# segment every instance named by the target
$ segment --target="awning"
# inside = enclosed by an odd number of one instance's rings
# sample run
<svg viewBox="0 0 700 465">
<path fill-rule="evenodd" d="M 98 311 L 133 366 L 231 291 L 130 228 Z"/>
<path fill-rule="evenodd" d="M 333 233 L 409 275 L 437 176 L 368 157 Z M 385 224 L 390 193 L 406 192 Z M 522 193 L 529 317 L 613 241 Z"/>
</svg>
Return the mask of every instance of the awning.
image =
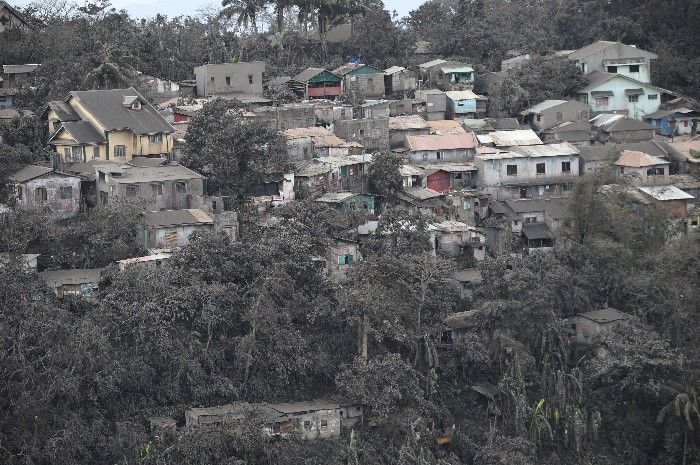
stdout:
<svg viewBox="0 0 700 465">
<path fill-rule="evenodd" d="M 551 239 L 552 235 L 549 228 L 547 224 L 543 223 L 534 223 L 530 224 L 524 224 L 522 227 L 522 231 L 525 236 L 530 240 L 537 239 Z"/>
<path fill-rule="evenodd" d="M 611 91 L 592 91 L 591 94 L 594 97 L 610 97 L 614 96 L 614 93 Z"/>
<path fill-rule="evenodd" d="M 638 88 L 634 89 L 626 89 L 625 91 L 625 95 L 642 95 L 644 94 L 644 90 L 641 88 Z"/>
</svg>

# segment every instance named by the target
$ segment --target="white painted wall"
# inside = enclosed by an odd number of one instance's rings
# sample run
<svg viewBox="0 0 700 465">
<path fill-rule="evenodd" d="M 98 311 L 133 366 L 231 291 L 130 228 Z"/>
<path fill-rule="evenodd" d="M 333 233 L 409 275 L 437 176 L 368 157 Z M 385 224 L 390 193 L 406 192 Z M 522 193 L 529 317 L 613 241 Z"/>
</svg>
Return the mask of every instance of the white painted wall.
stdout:
<svg viewBox="0 0 700 465">
<path fill-rule="evenodd" d="M 646 84 L 633 82 L 621 77 L 617 77 L 607 82 L 601 84 L 595 88 L 595 91 L 612 91 L 614 95 L 608 98 L 608 104 L 605 106 L 597 106 L 595 98 L 589 91 L 588 95 L 588 104 L 593 111 L 600 112 L 625 112 L 630 117 L 641 120 L 643 116 L 658 111 L 661 101 L 661 96 L 660 89 L 650 86 Z M 625 95 L 625 90 L 642 88 L 644 91 L 644 95 L 638 95 L 638 102 L 629 102 L 629 96 Z M 656 99 L 649 99 L 650 95 L 656 95 Z"/>
</svg>

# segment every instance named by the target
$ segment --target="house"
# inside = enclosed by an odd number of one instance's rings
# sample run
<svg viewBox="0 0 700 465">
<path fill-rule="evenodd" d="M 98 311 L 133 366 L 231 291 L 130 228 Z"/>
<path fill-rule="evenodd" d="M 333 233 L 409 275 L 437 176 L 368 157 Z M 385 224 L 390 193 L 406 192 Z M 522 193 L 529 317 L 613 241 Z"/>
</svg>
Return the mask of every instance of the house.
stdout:
<svg viewBox="0 0 700 465">
<path fill-rule="evenodd" d="M 590 108 L 586 104 L 573 100 L 545 100 L 521 112 L 524 122 L 531 125 L 534 129 L 540 132 L 561 124 L 565 122 L 588 121 L 590 118 Z"/>
<path fill-rule="evenodd" d="M 169 260 L 173 254 L 169 249 L 156 249 L 151 254 L 143 256 L 119 260 L 116 262 L 121 271 L 134 266 L 143 266 L 158 267 Z"/>
<path fill-rule="evenodd" d="M 618 42 L 606 41 L 600 40 L 564 55 L 574 62 L 585 75 L 600 71 L 625 76 L 647 84 L 651 82 L 651 61 L 658 58 L 657 54 L 640 49 L 633 45 L 628 45 Z"/>
<path fill-rule="evenodd" d="M 419 186 L 415 187 L 404 188 L 403 191 L 396 194 L 398 201 L 398 207 L 404 209 L 418 211 L 423 215 L 430 218 L 439 217 L 444 217 L 447 213 L 451 211 L 451 207 L 446 200 L 446 193 L 434 191 L 431 189 Z"/>
<path fill-rule="evenodd" d="M 685 140 L 668 142 L 667 144 L 670 148 L 670 157 L 678 167 L 680 173 L 689 173 L 700 177 L 700 136 L 696 135 Z"/>
<path fill-rule="evenodd" d="M 623 150 L 614 165 L 619 167 L 619 175 L 628 179 L 635 184 L 644 186 L 653 185 L 663 185 L 668 183 L 669 169 L 670 163 L 666 160 L 637 151 Z"/>
<path fill-rule="evenodd" d="M 294 173 L 273 172 L 264 173 L 263 178 L 246 198 L 246 200 L 256 205 L 264 211 L 268 208 L 283 205 L 292 201 L 295 199 L 295 177 Z"/>
<path fill-rule="evenodd" d="M 388 118 L 391 114 L 391 101 L 382 99 L 369 99 L 356 106 L 358 111 L 354 114 L 356 118 Z"/>
<path fill-rule="evenodd" d="M 624 321 L 628 321 L 632 319 L 632 315 L 627 314 L 606 306 L 603 308 L 582 313 L 569 318 L 568 321 L 573 339 L 580 344 L 590 344 L 596 334 L 613 329 Z"/>
<path fill-rule="evenodd" d="M 475 76 L 474 70 L 471 65 L 455 61 L 433 60 L 433 61 L 419 65 L 419 67 L 423 72 L 424 79 L 427 84 L 444 88 L 457 88 L 473 84 Z"/>
<path fill-rule="evenodd" d="M 428 225 L 433 255 L 441 254 L 451 257 L 457 257 L 466 255 L 479 261 L 485 259 L 486 243 L 484 234 L 477 228 L 458 221 L 451 220 L 448 220 L 437 223 L 432 223 Z"/>
<path fill-rule="evenodd" d="M 302 85 L 304 90 L 303 95 L 304 99 L 314 99 L 318 98 L 327 99 L 337 99 L 342 93 L 342 87 L 343 77 L 321 68 L 315 68 L 311 67 L 302 71 L 291 79 L 293 81 Z"/>
<path fill-rule="evenodd" d="M 145 212 L 142 219 L 143 227 L 139 238 L 147 248 L 157 248 L 180 247 L 186 246 L 189 242 L 189 237 L 194 231 L 209 230 L 214 230 L 214 221 L 210 215 L 201 209 L 185 209 L 181 210 L 168 210 Z"/>
<path fill-rule="evenodd" d="M 592 124 L 586 120 L 584 121 L 568 121 L 545 130 L 541 134 L 541 139 L 546 143 L 560 141 L 564 141 L 578 145 L 585 145 L 592 142 L 595 134 Z"/>
<path fill-rule="evenodd" d="M 264 62 L 247 62 L 212 64 L 206 64 L 195 68 L 196 92 L 197 97 L 229 96 L 238 97 L 246 104 L 248 96 L 259 97 L 263 95 L 263 76 L 266 66 Z"/>
<path fill-rule="evenodd" d="M 403 98 L 405 99 L 393 100 L 389 100 L 389 116 L 393 117 L 397 116 L 412 115 L 417 115 L 421 109 L 424 109 L 425 103 L 413 98 Z"/>
<path fill-rule="evenodd" d="M 285 138 L 290 159 L 295 160 L 308 160 L 314 158 L 330 156 L 346 156 L 363 152 L 363 146 L 357 142 L 350 142 L 342 139 L 324 127 L 308 127 L 306 128 L 296 128 L 288 129 L 282 132 L 282 136 Z"/>
<path fill-rule="evenodd" d="M 658 186 L 638 187 L 637 189 L 650 199 L 651 202 L 668 215 L 675 218 L 685 218 L 697 200 L 695 197 L 675 186 L 668 185 Z"/>
<path fill-rule="evenodd" d="M 618 143 L 648 141 L 652 140 L 657 130 L 656 126 L 619 114 L 599 114 L 589 121 L 593 126 L 595 133 L 595 139 L 601 142 L 613 142 Z"/>
<path fill-rule="evenodd" d="M 696 198 L 696 199 L 700 199 L 700 179 L 694 175 L 685 173 L 687 174 L 674 174 L 669 176 L 669 184 L 679 188 L 680 189 Z"/>
<path fill-rule="evenodd" d="M 474 135 L 465 133 L 461 135 L 452 134 L 446 135 L 428 135 L 406 136 L 406 142 L 408 153 L 408 159 L 413 162 L 432 161 L 469 160 L 473 159 L 476 152 L 476 148 L 477 144 Z"/>
<path fill-rule="evenodd" d="M 371 214 L 375 214 L 375 200 L 374 196 L 369 194 L 342 191 L 340 192 L 331 192 L 324 194 L 316 199 L 314 200 L 317 202 L 326 204 L 334 208 L 345 211 L 365 211 Z"/>
<path fill-rule="evenodd" d="M 338 103 L 328 100 L 315 99 L 311 101 L 314 108 L 317 121 L 317 124 L 329 126 L 340 120 L 352 119 L 354 116 L 354 109 L 352 105 Z"/>
<path fill-rule="evenodd" d="M 136 166 L 132 164 L 117 165 L 113 164 L 99 164 L 95 166 L 96 178 L 96 191 L 101 204 L 106 204 L 111 199 L 119 198 L 143 200 L 145 211 L 166 210 L 175 210 L 195 208 L 202 208 L 204 204 L 204 176 L 176 163 L 169 163 L 152 166 Z"/>
<path fill-rule="evenodd" d="M 173 137 L 174 129 L 149 102 L 132 87 L 126 89 L 74 91 L 62 102 L 58 101 L 49 102 L 42 116 L 47 123 L 51 133 L 48 142 L 64 163 L 83 162 L 94 160 L 113 160 L 128 161 L 137 156 L 161 156 L 170 153 L 173 147 Z"/>
<path fill-rule="evenodd" d="M 38 274 L 55 293 L 60 298 L 68 296 L 74 296 L 89 299 L 94 298 L 99 289 L 100 277 L 103 268 L 95 269 L 73 269 L 67 270 L 45 271 Z"/>
<path fill-rule="evenodd" d="M 446 118 L 447 106 L 447 97 L 445 93 L 437 89 L 427 89 L 423 90 L 417 90 L 415 94 L 415 98 L 423 103 L 424 107 L 418 109 L 419 114 L 424 117 L 425 120 L 443 120 Z"/>
<path fill-rule="evenodd" d="M 443 327 L 440 336 L 440 343 L 448 346 L 457 342 L 464 338 L 468 335 L 478 333 L 483 327 L 481 320 L 481 310 L 470 310 L 468 311 L 458 312 L 448 315 L 443 322 Z"/>
<path fill-rule="evenodd" d="M 522 242 L 523 252 L 527 255 L 534 253 L 549 251 L 554 247 L 555 237 L 546 223 L 532 223 L 523 225 L 522 230 Z"/>
<path fill-rule="evenodd" d="M 468 117 L 475 118 L 486 113 L 487 107 L 487 98 L 476 94 L 470 90 L 460 90 L 458 91 L 449 91 L 445 92 L 447 99 L 447 110 L 446 115 L 448 118 L 461 117 Z"/>
<path fill-rule="evenodd" d="M 465 187 L 460 189 L 455 189 L 448 192 L 446 198 L 447 203 L 451 205 L 452 209 L 450 217 L 457 220 L 473 226 L 480 224 L 481 220 L 487 217 L 488 209 L 490 205 L 490 193 L 474 188 Z"/>
<path fill-rule="evenodd" d="M 406 137 L 409 136 L 426 135 L 430 134 L 430 128 L 424 119 L 417 115 L 410 115 L 408 116 L 398 116 L 389 118 L 389 140 L 390 148 L 395 148 L 404 147 L 406 143 Z"/>
<path fill-rule="evenodd" d="M 9 265 L 13 263 L 21 264 L 23 269 L 28 272 L 36 272 L 38 264 L 38 257 L 42 254 L 15 254 L 7 252 L 0 252 L 0 268 Z"/>
<path fill-rule="evenodd" d="M 566 142 L 546 145 L 514 146 L 507 152 L 485 153 L 475 156 L 475 164 L 479 170 L 478 181 L 479 188 L 491 193 L 498 199 L 525 198 L 562 195 L 570 186 L 579 175 L 579 150 Z"/>
<path fill-rule="evenodd" d="M 171 81 L 159 78 L 142 72 L 138 72 L 135 79 L 135 86 L 138 89 L 148 98 L 150 102 L 156 105 L 166 102 L 179 97 L 180 85 L 176 82 Z"/>
<path fill-rule="evenodd" d="M 32 27 L 24 16 L 15 8 L 5 1 L 0 1 L 0 33 L 11 28 L 31 29 Z"/>
<path fill-rule="evenodd" d="M 329 276 L 336 281 L 342 281 L 346 279 L 349 267 L 354 263 L 362 260 L 362 255 L 360 251 L 360 246 L 359 242 L 346 239 L 336 238 L 332 238 L 330 243 L 326 249 L 325 257 L 326 261 L 326 270 Z"/>
<path fill-rule="evenodd" d="M 501 149 L 507 149 L 516 146 L 524 146 L 543 145 L 542 141 L 532 129 L 521 129 L 515 130 L 496 131 L 476 136 L 480 144 Z"/>
<path fill-rule="evenodd" d="M 580 174 L 592 173 L 602 171 L 612 167 L 614 163 L 619 157 L 621 150 L 617 144 L 595 144 L 591 145 L 583 145 L 579 146 L 580 156 Z"/>
<path fill-rule="evenodd" d="M 39 68 L 40 64 L 23 64 L 19 65 L 3 65 L 0 75 L 0 109 L 13 107 L 14 103 L 13 98 L 18 92 L 18 86 L 23 82 L 28 81 L 33 73 Z M 0 22 L 0 33 L 3 29 L 2 25 Z M 1 5 L 5 2 L 0 2 L 0 12 L 1 10 Z"/>
<path fill-rule="evenodd" d="M 615 74 L 602 71 L 595 71 L 587 76 L 588 84 L 577 91 L 579 101 L 588 105 L 594 112 L 613 113 L 619 113 L 640 120 L 646 115 L 656 112 L 661 104 L 661 95 L 669 92 L 662 89 L 620 74 Z"/>
<path fill-rule="evenodd" d="M 386 95 L 391 95 L 395 93 L 404 95 L 408 92 L 415 91 L 417 88 L 417 81 L 415 75 L 410 71 L 403 67 L 397 66 L 393 66 L 384 70 L 384 82 Z"/>
<path fill-rule="evenodd" d="M 460 294 L 461 299 L 473 298 L 473 293 L 477 286 L 483 282 L 483 277 L 481 271 L 476 268 L 469 268 L 467 269 L 455 271 L 451 280 L 456 286 Z"/>
<path fill-rule="evenodd" d="M 369 166 L 372 160 L 372 154 L 365 154 L 361 155 L 352 155 L 344 157 L 321 157 L 299 164 L 294 174 L 296 186 L 303 186 L 309 189 L 311 194 L 318 194 L 328 191 L 349 191 L 356 192 L 363 191 L 366 187 L 366 182 Z"/>
<path fill-rule="evenodd" d="M 363 64 L 355 63 L 348 63 L 333 70 L 333 74 L 343 77 L 343 93 L 351 95 L 360 100 L 364 98 L 375 97 L 382 97 L 385 95 L 384 78 L 384 71 L 378 68 Z"/>
<path fill-rule="evenodd" d="M 431 120 L 426 122 L 430 130 L 430 134 L 439 135 L 461 135 L 469 133 L 462 125 L 460 121 L 454 120 Z"/>
<path fill-rule="evenodd" d="M 29 165 L 7 177 L 12 186 L 16 205 L 21 209 L 31 211 L 41 215 L 47 215 L 58 220 L 72 217 L 79 213 L 82 205 L 81 188 L 81 178 L 77 176 L 45 166 Z"/>
<path fill-rule="evenodd" d="M 658 127 L 661 134 L 668 136 L 687 134 L 696 134 L 700 121 L 700 111 L 682 107 L 670 110 L 659 110 L 653 113 L 644 116 L 643 121 Z"/>
<path fill-rule="evenodd" d="M 390 141 L 389 116 L 383 117 L 366 118 L 347 120 L 342 120 L 335 123 L 333 131 L 336 135 L 349 142 L 356 142 L 362 145 L 368 151 L 387 151 L 390 147 Z"/>
<path fill-rule="evenodd" d="M 470 163 L 451 162 L 449 163 L 419 163 L 416 165 L 423 170 L 423 175 L 426 180 L 426 187 L 437 192 L 442 192 L 476 187 L 477 179 L 477 169 L 475 165 Z"/>
<path fill-rule="evenodd" d="M 506 71 L 515 68 L 517 68 L 527 63 L 531 58 L 530 53 L 518 55 L 501 61 L 501 71 Z"/>
<path fill-rule="evenodd" d="M 399 169 L 402 180 L 402 184 L 404 188 L 417 187 L 425 187 L 426 182 L 425 177 L 424 170 L 412 165 L 404 164 Z"/>
<path fill-rule="evenodd" d="M 246 112 L 248 118 L 261 123 L 265 124 L 272 129 L 277 131 L 293 128 L 300 128 L 311 127 L 316 124 L 315 106 L 305 103 L 293 103 L 276 106 L 264 106 L 254 107 Z"/>
</svg>

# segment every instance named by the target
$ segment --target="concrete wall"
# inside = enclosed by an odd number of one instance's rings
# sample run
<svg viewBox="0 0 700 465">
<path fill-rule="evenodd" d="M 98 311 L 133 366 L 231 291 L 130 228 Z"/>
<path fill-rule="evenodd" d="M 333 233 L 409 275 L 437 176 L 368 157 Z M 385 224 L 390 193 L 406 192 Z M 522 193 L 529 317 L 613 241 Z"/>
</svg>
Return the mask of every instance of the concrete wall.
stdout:
<svg viewBox="0 0 700 465">
<path fill-rule="evenodd" d="M 621 77 L 617 77 L 597 86 L 594 91 L 609 91 L 613 92 L 613 96 L 609 97 L 607 105 L 597 105 L 595 98 L 591 93 L 585 94 L 587 99 L 587 103 L 592 110 L 596 112 L 606 112 L 610 113 L 615 112 L 623 113 L 633 118 L 641 120 L 643 116 L 658 111 L 661 101 L 661 95 L 659 89 L 643 84 L 635 83 Z M 625 95 L 625 90 L 643 88 L 644 94 L 638 96 L 638 102 L 629 102 L 629 96 Z M 650 99 L 649 96 L 655 96 L 657 97 Z"/>
<path fill-rule="evenodd" d="M 313 412 L 297 414 L 289 421 L 283 424 L 266 426 L 263 431 L 269 435 L 279 435 L 283 437 L 298 436 L 304 440 L 330 438 L 336 438 L 340 436 L 341 424 L 341 418 L 338 410 L 319 410 Z"/>
<path fill-rule="evenodd" d="M 286 142 L 289 159 L 293 161 L 309 160 L 315 157 L 314 145 L 311 137 L 303 138 L 287 139 Z"/>
<path fill-rule="evenodd" d="M 144 201 L 144 211 L 174 210 L 194 208 L 201 208 L 204 204 L 203 179 L 193 179 L 181 180 L 187 183 L 186 189 L 186 193 L 177 192 L 176 181 L 154 182 L 146 182 L 129 184 L 117 183 L 110 179 L 103 183 L 98 179 L 96 185 L 99 199 L 103 191 L 110 198 L 121 198 L 132 199 L 137 198 Z M 135 198 L 127 196 L 127 185 L 138 186 L 138 194 Z M 162 190 L 162 194 L 157 194 L 157 190 L 153 186 L 160 185 Z"/>
<path fill-rule="evenodd" d="M 617 167 L 621 176 L 629 180 L 632 184 L 637 185 L 644 186 L 665 185 L 669 185 L 669 165 L 653 165 L 655 166 L 641 167 Z M 663 174 L 653 175 L 648 174 L 649 169 L 658 169 L 663 170 Z"/>
<path fill-rule="evenodd" d="M 431 151 L 413 151 L 408 153 L 408 159 L 413 162 L 433 161 L 470 160 L 474 159 L 475 149 L 455 149 L 453 150 L 445 150 L 439 151 L 435 150 Z"/>
<path fill-rule="evenodd" d="M 195 72 L 197 89 L 197 96 L 206 97 L 212 96 L 218 94 L 240 93 L 260 96 L 263 92 L 263 88 L 262 77 L 265 70 L 265 63 L 261 62 L 242 62 L 240 63 L 208 64 L 195 68 Z"/>
<path fill-rule="evenodd" d="M 417 90 L 417 81 L 415 75 L 406 69 L 405 71 L 401 71 L 389 76 L 385 76 L 385 87 L 387 94 L 399 92 L 405 92 Z"/>
<path fill-rule="evenodd" d="M 254 109 L 256 116 L 252 119 L 265 123 L 271 128 L 277 130 L 282 130 L 305 127 L 315 127 L 316 119 L 315 111 L 313 106 L 304 106 L 296 105 L 294 106 L 262 107 Z"/>
<path fill-rule="evenodd" d="M 584 72 L 584 74 L 588 74 L 596 70 L 603 71 L 608 71 L 607 67 L 603 64 L 603 60 L 626 58 L 637 58 L 644 57 L 645 51 L 623 44 L 616 44 L 576 61 L 578 65 Z M 616 73 L 628 76 L 632 78 L 646 83 L 650 83 L 650 60 L 646 57 L 643 64 L 640 64 L 638 73 L 631 73 L 629 69 L 629 65 L 618 65 Z"/>
<path fill-rule="evenodd" d="M 338 121 L 334 126 L 334 133 L 341 138 L 348 141 L 361 143 L 367 151 L 378 150 L 388 150 L 390 146 L 389 121 L 388 117 L 382 118 L 374 118 L 347 120 Z"/>
<path fill-rule="evenodd" d="M 351 255 L 353 258 L 353 263 L 355 263 L 362 260 L 358 245 L 354 243 L 344 243 L 340 242 L 328 247 L 326 259 L 327 261 L 327 271 L 332 278 L 339 281 L 346 279 L 348 270 L 351 265 L 349 264 L 339 264 L 339 256 Z"/>
<path fill-rule="evenodd" d="M 430 128 L 425 128 L 423 129 L 397 130 L 390 130 L 389 136 L 389 140 L 390 148 L 398 148 L 406 146 L 406 137 L 410 135 L 412 136 L 419 135 L 430 135 Z"/>
<path fill-rule="evenodd" d="M 591 110 L 587 105 L 574 101 L 569 101 L 556 107 L 542 111 L 540 115 L 530 115 L 533 127 L 538 131 L 542 131 L 558 125 L 567 121 L 577 121 L 590 119 Z"/>
<path fill-rule="evenodd" d="M 361 96 L 365 98 L 372 97 L 382 97 L 385 95 L 384 76 L 382 73 L 377 73 L 373 74 L 365 74 L 347 75 L 343 77 L 344 88 L 344 93 L 351 95 L 355 92 L 358 97 Z"/>
<path fill-rule="evenodd" d="M 144 236 L 143 240 L 147 247 L 152 248 L 183 247 L 189 244 L 189 237 L 194 231 L 212 229 L 214 225 L 190 225 L 188 226 L 181 226 L 157 228 L 151 228 L 144 230 Z"/>
<path fill-rule="evenodd" d="M 18 206 L 23 209 L 35 212 L 42 215 L 48 215 L 57 219 L 63 219 L 75 216 L 80 211 L 81 197 L 81 182 L 79 178 L 54 173 L 45 175 L 31 180 L 25 183 L 15 185 L 15 196 Z M 70 188 L 70 196 L 65 199 L 61 199 L 61 187 Z M 36 195 L 36 188 L 46 189 L 46 201 Z"/>
</svg>

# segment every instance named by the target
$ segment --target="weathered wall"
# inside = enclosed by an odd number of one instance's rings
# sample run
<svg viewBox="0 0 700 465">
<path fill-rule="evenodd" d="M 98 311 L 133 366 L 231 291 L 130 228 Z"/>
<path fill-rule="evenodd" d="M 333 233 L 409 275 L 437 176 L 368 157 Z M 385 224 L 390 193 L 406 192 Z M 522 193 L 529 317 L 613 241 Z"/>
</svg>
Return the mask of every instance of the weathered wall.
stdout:
<svg viewBox="0 0 700 465">
<path fill-rule="evenodd" d="M 81 182 L 79 178 L 66 176 L 58 174 L 48 174 L 23 184 L 18 184 L 17 189 L 22 189 L 21 199 L 17 199 L 18 204 L 21 208 L 35 212 L 42 215 L 48 215 L 57 219 L 62 219 L 74 216 L 80 211 L 81 192 L 80 187 Z M 71 189 L 69 198 L 61 199 L 61 187 L 67 187 Z M 46 189 L 46 200 L 42 200 L 36 193 L 36 188 L 41 188 Z"/>
<path fill-rule="evenodd" d="M 345 140 L 353 142 L 359 142 L 369 151 L 378 150 L 378 151 L 390 149 L 389 120 L 388 116 L 383 118 L 372 118 L 348 120 L 343 120 L 336 122 L 334 129 L 334 133 Z"/>
<path fill-rule="evenodd" d="M 239 63 L 209 64 L 195 68 L 197 91 L 197 96 L 207 97 L 218 94 L 225 94 L 238 93 L 262 96 L 263 90 L 262 77 L 265 70 L 265 63 L 261 62 L 241 62 Z M 227 77 L 230 78 L 230 84 L 227 85 Z M 252 75 L 252 82 L 251 84 L 249 78 Z"/>
</svg>

